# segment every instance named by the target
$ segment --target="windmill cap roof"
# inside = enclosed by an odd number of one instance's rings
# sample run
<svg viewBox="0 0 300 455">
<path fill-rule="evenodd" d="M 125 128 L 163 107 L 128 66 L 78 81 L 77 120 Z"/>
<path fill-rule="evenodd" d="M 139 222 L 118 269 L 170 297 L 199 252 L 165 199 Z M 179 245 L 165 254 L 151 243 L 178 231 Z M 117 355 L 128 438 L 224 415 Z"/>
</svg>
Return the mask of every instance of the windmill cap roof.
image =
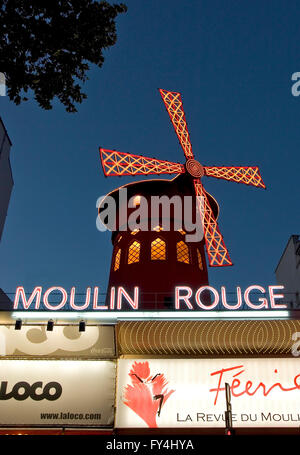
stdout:
<svg viewBox="0 0 300 455">
<path fill-rule="evenodd" d="M 191 179 L 184 175 L 179 175 L 172 179 L 152 179 L 135 182 L 127 184 L 115 189 L 104 197 L 99 207 L 99 215 L 102 222 L 105 222 L 101 216 L 101 212 L 107 203 L 107 198 L 111 197 L 115 200 L 117 211 L 119 208 L 119 189 L 127 189 L 127 201 L 137 195 L 146 197 L 153 196 L 161 196 L 165 195 L 171 197 L 176 195 L 183 196 L 195 196 L 194 188 Z M 213 196 L 207 192 L 206 192 L 210 205 L 216 219 L 218 218 L 219 212 L 219 205 Z"/>
</svg>

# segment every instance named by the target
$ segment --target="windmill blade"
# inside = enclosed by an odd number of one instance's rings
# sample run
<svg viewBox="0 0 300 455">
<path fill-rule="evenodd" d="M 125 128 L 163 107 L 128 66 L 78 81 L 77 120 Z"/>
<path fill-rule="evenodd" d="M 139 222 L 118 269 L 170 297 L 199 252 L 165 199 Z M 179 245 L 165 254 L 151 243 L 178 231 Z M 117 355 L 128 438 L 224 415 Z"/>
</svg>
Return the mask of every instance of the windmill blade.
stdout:
<svg viewBox="0 0 300 455">
<path fill-rule="evenodd" d="M 167 91 L 168 90 L 159 89 L 162 98 L 180 143 L 182 147 L 187 160 L 189 159 L 193 159 L 194 157 L 191 144 L 184 112 L 180 93 Z"/>
<path fill-rule="evenodd" d="M 218 225 L 211 208 L 205 191 L 200 179 L 194 179 L 194 186 L 197 198 L 198 206 L 203 226 L 207 252 L 210 266 L 213 267 L 229 266 L 233 265 L 221 234 Z"/>
<path fill-rule="evenodd" d="M 185 173 L 185 167 L 181 164 L 135 155 L 100 148 L 100 153 L 103 170 L 106 176 L 142 175 L 159 174 L 178 174 Z"/>
<path fill-rule="evenodd" d="M 251 185 L 257 187 L 266 188 L 259 171 L 259 167 L 223 167 L 225 166 L 218 167 L 204 166 L 204 172 L 206 176 L 208 176 L 235 182 L 242 183 L 247 185 Z"/>
</svg>

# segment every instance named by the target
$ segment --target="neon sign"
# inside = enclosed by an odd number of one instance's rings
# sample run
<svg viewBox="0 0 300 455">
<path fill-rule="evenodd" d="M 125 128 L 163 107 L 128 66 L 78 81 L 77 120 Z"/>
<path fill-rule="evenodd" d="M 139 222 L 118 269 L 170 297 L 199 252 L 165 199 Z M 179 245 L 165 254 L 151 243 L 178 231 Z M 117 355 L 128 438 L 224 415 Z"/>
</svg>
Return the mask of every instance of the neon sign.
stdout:
<svg viewBox="0 0 300 455">
<path fill-rule="evenodd" d="M 222 285 L 220 294 L 215 288 L 209 286 L 201 286 L 196 292 L 194 298 L 196 304 L 191 303 L 191 299 L 193 296 L 193 290 L 189 287 L 182 286 L 175 288 L 175 309 L 178 310 L 184 307 L 190 310 L 198 309 L 205 310 L 213 310 L 220 304 L 228 310 L 236 310 L 242 307 L 243 301 L 241 287 L 236 287 L 237 303 L 233 305 L 227 303 L 226 288 Z M 276 303 L 276 299 L 284 298 L 284 294 L 274 294 L 275 290 L 283 290 L 285 286 L 269 286 L 267 291 L 262 286 L 256 285 L 251 285 L 244 292 L 244 301 L 247 307 L 254 310 L 265 309 L 287 309 L 287 304 L 280 304 Z M 259 297 L 259 305 L 250 300 L 250 294 L 253 290 L 260 292 L 262 295 L 269 294 L 269 300 L 265 297 Z M 201 299 L 201 297 L 205 291 L 210 291 L 213 295 L 213 302 L 209 305 L 205 304 Z"/>
<path fill-rule="evenodd" d="M 110 301 L 109 305 L 99 304 L 98 299 L 99 291 L 99 287 L 94 287 L 92 301 L 91 298 L 91 287 L 87 287 L 86 294 L 85 303 L 80 305 L 75 303 L 75 297 L 76 287 L 71 287 L 69 302 L 67 291 L 61 287 L 52 287 L 46 290 L 42 298 L 42 286 L 36 286 L 29 298 L 27 300 L 25 291 L 23 286 L 17 287 L 14 302 L 14 309 L 37 310 L 41 309 L 41 304 L 42 302 L 45 309 L 52 311 L 56 311 L 68 308 L 75 311 L 86 310 L 100 311 L 105 310 L 121 310 L 123 305 L 124 298 L 131 309 L 137 310 L 139 306 L 139 287 L 134 287 L 134 296 L 132 299 L 123 287 L 112 287 L 110 293 Z M 50 293 L 61 294 L 61 302 L 49 303 Z"/>
<path fill-rule="evenodd" d="M 139 310 L 140 303 L 140 291 L 139 287 L 134 287 L 133 293 L 127 292 L 122 286 L 116 287 L 111 287 L 109 297 L 106 303 L 99 303 L 98 299 L 99 295 L 99 287 L 87 287 L 85 295 L 85 301 L 79 304 L 75 302 L 76 288 L 72 287 L 69 294 L 66 289 L 58 286 L 54 286 L 47 289 L 44 293 L 42 299 L 42 286 L 36 286 L 28 298 L 23 287 L 19 286 L 16 290 L 13 308 L 16 310 L 38 310 L 45 309 L 51 311 L 56 311 L 66 309 L 74 311 L 103 311 L 107 312 L 125 310 Z M 210 311 L 216 309 L 216 307 L 231 311 L 238 310 L 245 307 L 251 310 L 274 309 L 286 309 L 287 305 L 283 303 L 278 303 L 277 300 L 284 298 L 284 294 L 277 294 L 276 291 L 284 290 L 283 286 L 274 285 L 268 286 L 267 290 L 263 287 L 259 285 L 250 285 L 243 293 L 241 287 L 236 287 L 236 302 L 232 304 L 228 303 L 226 287 L 221 286 L 220 292 L 211 286 L 202 286 L 194 292 L 190 287 L 184 286 L 176 286 L 174 294 L 174 310 L 188 310 L 195 311 L 199 310 Z M 204 291 L 212 293 L 212 299 L 210 304 L 204 303 L 203 298 Z M 52 302 L 48 301 L 51 294 L 59 295 L 60 301 Z M 252 297 L 254 292 L 259 294 L 258 303 L 254 302 Z"/>
</svg>

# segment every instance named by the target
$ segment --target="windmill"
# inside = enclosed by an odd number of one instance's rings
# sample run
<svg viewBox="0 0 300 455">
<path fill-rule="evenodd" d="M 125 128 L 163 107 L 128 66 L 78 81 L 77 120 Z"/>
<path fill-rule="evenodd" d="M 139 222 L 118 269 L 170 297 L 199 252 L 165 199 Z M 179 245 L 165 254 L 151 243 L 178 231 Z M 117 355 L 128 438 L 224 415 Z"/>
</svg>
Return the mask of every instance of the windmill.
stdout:
<svg viewBox="0 0 300 455">
<path fill-rule="evenodd" d="M 167 90 L 159 89 L 163 101 L 167 110 L 186 159 L 185 165 L 172 162 L 100 148 L 101 161 L 105 176 L 123 176 L 173 174 L 184 174 L 189 177 L 194 189 L 194 193 L 197 197 L 198 205 L 201 215 L 207 254 L 210 267 L 218 267 L 231 266 L 232 262 L 219 227 L 207 193 L 204 188 L 202 182 L 202 177 L 212 177 L 262 188 L 266 188 L 257 166 L 205 166 L 196 160 L 193 153 L 182 102 L 181 94 L 177 92 L 172 92 Z"/>
</svg>

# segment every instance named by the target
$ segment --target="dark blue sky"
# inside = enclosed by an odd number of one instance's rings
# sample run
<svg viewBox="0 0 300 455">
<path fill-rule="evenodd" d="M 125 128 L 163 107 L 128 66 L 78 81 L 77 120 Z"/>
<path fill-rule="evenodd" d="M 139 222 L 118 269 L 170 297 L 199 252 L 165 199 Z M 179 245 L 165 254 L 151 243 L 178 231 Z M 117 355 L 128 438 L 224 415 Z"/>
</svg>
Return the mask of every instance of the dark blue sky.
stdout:
<svg viewBox="0 0 300 455">
<path fill-rule="evenodd" d="M 207 165 L 258 165 L 268 190 L 263 190 L 210 178 L 203 179 L 204 187 L 218 200 L 221 209 L 219 224 L 234 264 L 231 268 L 211 268 L 209 272 L 211 286 L 227 285 L 231 291 L 237 286 L 276 284 L 274 270 L 290 235 L 300 233 L 299 193 L 300 97 L 291 96 L 291 75 L 300 69 L 300 22 L 299 1 L 257 0 L 239 1 L 209 0 L 153 0 L 149 1 L 127 0 L 128 12 L 117 19 L 118 43 L 105 52 L 106 59 L 102 69 L 92 68 L 85 88 L 88 98 L 78 109 L 78 114 L 68 114 L 57 101 L 52 111 L 42 111 L 33 100 L 17 107 L 5 97 L 0 97 L 1 115 L 12 141 L 11 162 L 15 182 L 0 250 L 0 285 L 6 292 L 14 292 L 17 285 L 22 285 L 30 292 L 35 285 L 70 287 L 74 285 L 83 292 L 87 286 L 99 285 L 105 292 L 112 250 L 109 233 L 100 233 L 96 228 L 96 199 L 118 186 L 135 180 L 131 178 L 104 178 L 98 153 L 98 146 L 184 163 L 184 156 L 160 97 L 157 87 L 181 92 L 195 157 Z"/>
</svg>

